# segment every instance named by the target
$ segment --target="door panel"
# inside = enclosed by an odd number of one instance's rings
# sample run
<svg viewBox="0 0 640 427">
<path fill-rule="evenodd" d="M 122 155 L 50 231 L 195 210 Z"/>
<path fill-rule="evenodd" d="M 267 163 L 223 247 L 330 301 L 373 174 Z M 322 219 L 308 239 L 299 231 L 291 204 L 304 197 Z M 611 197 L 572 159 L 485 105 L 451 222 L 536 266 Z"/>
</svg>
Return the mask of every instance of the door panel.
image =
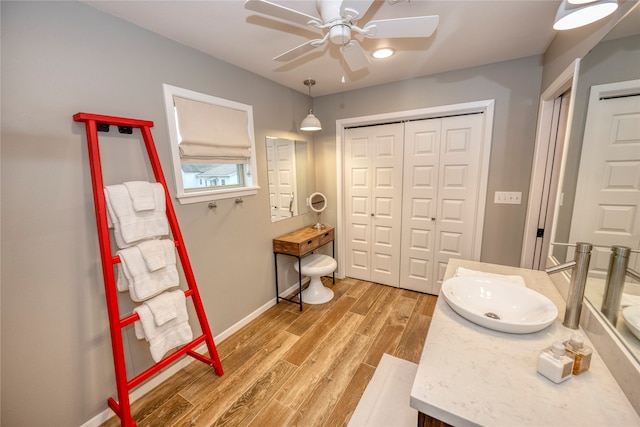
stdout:
<svg viewBox="0 0 640 427">
<path fill-rule="evenodd" d="M 450 257 L 474 259 L 472 253 L 478 192 L 483 115 L 478 114 L 410 122 L 406 124 L 405 153 L 405 169 L 402 226 L 401 287 L 427 293 L 438 294 L 447 264 Z"/>
<path fill-rule="evenodd" d="M 440 155 L 440 170 L 438 198 L 439 211 L 436 217 L 437 231 L 435 250 L 435 263 L 438 267 L 434 273 L 432 291 L 438 295 L 449 258 L 458 258 L 473 259 L 474 238 L 475 234 L 480 176 L 480 158 L 482 146 L 482 136 L 483 116 L 478 114 L 444 118 L 442 122 L 442 149 Z"/>
<path fill-rule="evenodd" d="M 347 276 L 389 285 L 398 286 L 400 227 L 401 200 L 395 195 L 401 192 L 403 129 L 402 124 L 388 125 L 345 130 L 345 161 L 346 211 L 348 215 L 346 231 L 346 271 Z"/>
<path fill-rule="evenodd" d="M 435 238 L 435 224 L 439 170 L 439 158 L 441 127 L 441 118 L 409 122 L 405 126 L 405 169 L 403 187 L 403 203 L 400 287 L 427 293 L 432 292 Z"/>
</svg>

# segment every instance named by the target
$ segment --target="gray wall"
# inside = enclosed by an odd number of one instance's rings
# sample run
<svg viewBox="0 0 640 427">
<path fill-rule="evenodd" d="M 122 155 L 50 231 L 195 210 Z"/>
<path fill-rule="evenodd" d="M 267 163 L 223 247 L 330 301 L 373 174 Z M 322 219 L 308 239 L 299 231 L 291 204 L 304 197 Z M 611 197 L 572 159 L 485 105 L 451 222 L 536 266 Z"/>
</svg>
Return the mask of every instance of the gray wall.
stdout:
<svg viewBox="0 0 640 427">
<path fill-rule="evenodd" d="M 206 202 L 184 206 L 173 200 L 213 333 L 217 335 L 274 298 L 272 238 L 310 223 L 316 218 L 305 216 L 270 224 L 264 140 L 267 135 L 303 140 L 309 137 L 292 132 L 304 117 L 308 104 L 308 97 L 105 14 L 83 4 L 71 2 L 2 2 L 2 153 L 2 310 L 2 424 L 9 426 L 79 426 L 106 408 L 106 400 L 115 390 L 110 343 L 95 222 L 84 125 L 73 122 L 72 115 L 80 111 L 155 121 L 153 133 L 170 191 L 175 195 L 162 91 L 162 82 L 254 106 L 260 192 L 237 207 L 232 200 L 219 201 L 217 210 L 208 210 Z M 109 184 L 135 179 L 154 180 L 139 142 L 116 134 L 102 137 L 105 182 Z M 136 374 L 152 364 L 147 347 L 130 336 L 129 368 Z M 126 293 L 122 296 L 123 311 L 132 308 Z"/>
<path fill-rule="evenodd" d="M 540 56 L 536 56 L 383 85 L 377 87 L 343 93 L 314 99 L 314 110 L 323 123 L 323 132 L 315 137 L 317 169 L 325 172 L 318 182 L 321 191 L 325 191 L 330 200 L 336 200 L 336 182 L 335 121 L 339 119 L 491 99 L 495 99 L 495 107 L 486 210 L 481 261 L 515 266 L 519 265 L 532 159 L 542 68 Z M 523 203 L 519 205 L 497 205 L 493 203 L 495 191 L 521 191 Z M 336 222 L 336 204 L 332 202 L 327 211 L 332 223 Z"/>
</svg>

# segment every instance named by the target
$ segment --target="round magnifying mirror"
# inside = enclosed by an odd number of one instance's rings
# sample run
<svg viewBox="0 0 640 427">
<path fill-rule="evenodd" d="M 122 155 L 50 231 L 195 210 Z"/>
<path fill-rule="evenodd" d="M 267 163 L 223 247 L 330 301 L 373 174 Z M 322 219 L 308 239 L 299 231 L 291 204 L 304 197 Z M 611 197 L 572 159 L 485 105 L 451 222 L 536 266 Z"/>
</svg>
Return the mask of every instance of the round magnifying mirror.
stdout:
<svg viewBox="0 0 640 427">
<path fill-rule="evenodd" d="M 327 201 L 326 196 L 319 192 L 314 192 L 309 198 L 309 205 L 310 209 L 318 214 L 318 222 L 312 227 L 319 230 L 325 228 L 325 225 L 320 223 L 320 213 L 326 209 Z"/>
</svg>

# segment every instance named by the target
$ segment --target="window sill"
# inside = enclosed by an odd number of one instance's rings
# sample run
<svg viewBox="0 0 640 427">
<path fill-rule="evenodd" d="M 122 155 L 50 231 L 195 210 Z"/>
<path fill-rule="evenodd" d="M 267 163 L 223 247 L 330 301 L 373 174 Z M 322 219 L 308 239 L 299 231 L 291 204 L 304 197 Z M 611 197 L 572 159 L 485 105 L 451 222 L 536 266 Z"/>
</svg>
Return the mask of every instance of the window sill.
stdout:
<svg viewBox="0 0 640 427">
<path fill-rule="evenodd" d="M 188 204 L 211 201 L 235 198 L 241 197 L 252 196 L 256 194 L 260 187 L 242 187 L 244 188 L 221 189 L 220 190 L 196 192 L 177 194 L 178 201 L 183 205 Z"/>
</svg>

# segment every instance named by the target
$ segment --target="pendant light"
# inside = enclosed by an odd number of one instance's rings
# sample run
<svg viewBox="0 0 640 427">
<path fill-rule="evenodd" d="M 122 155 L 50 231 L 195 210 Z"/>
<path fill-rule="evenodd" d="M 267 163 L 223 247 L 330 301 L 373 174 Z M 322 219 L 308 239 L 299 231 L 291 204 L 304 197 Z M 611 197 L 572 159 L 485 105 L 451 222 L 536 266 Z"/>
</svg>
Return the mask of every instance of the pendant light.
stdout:
<svg viewBox="0 0 640 427">
<path fill-rule="evenodd" d="M 312 105 L 311 90 L 311 86 L 315 85 L 316 81 L 312 79 L 308 79 L 303 82 L 309 88 L 310 106 L 308 111 L 308 115 L 304 118 L 301 124 L 300 131 L 319 131 L 322 129 L 321 124 L 318 118 L 313 114 Z"/>
<path fill-rule="evenodd" d="M 576 28 L 587 25 L 608 16 L 618 8 L 617 0 L 563 0 L 558 10 L 553 28 L 557 30 L 567 30 Z"/>
</svg>

